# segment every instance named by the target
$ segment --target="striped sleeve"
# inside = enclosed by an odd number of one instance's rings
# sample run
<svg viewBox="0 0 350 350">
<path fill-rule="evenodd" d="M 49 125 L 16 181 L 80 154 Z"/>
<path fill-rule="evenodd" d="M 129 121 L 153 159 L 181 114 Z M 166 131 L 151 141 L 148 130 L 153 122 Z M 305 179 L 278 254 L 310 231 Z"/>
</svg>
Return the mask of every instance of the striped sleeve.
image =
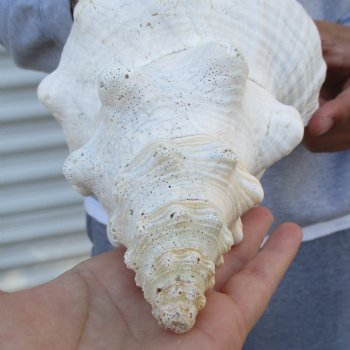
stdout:
<svg viewBox="0 0 350 350">
<path fill-rule="evenodd" d="M 18 66 L 25 68 L 42 71 L 49 72 L 57 67 L 63 47 L 70 31 L 72 23 L 69 0 L 0 0 L 0 43 L 10 52 Z"/>
</svg>

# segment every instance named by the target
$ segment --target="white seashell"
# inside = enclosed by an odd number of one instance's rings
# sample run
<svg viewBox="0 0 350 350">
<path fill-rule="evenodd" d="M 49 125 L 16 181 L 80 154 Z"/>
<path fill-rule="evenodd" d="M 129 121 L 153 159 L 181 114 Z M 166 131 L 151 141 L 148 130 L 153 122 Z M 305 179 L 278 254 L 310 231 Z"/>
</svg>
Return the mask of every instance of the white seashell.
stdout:
<svg viewBox="0 0 350 350">
<path fill-rule="evenodd" d="M 318 92 L 326 74 L 317 31 L 312 21 L 295 1 L 259 0 L 199 0 L 195 1 L 163 0 L 80 0 L 75 12 L 75 21 L 58 68 L 39 85 L 39 98 L 62 124 L 71 153 L 64 167 L 65 177 L 83 194 L 95 194 L 111 217 L 108 229 L 109 238 L 114 245 L 121 243 L 127 247 L 125 258 L 127 266 L 136 272 L 136 284 L 141 286 L 146 299 L 152 306 L 154 315 L 163 327 L 179 333 L 187 331 L 193 326 L 197 313 L 205 304 L 204 292 L 213 286 L 215 267 L 223 262 L 223 254 L 242 239 L 241 215 L 262 200 L 263 192 L 257 177 L 269 166 L 290 152 L 302 139 L 303 129 L 318 104 Z"/>
</svg>

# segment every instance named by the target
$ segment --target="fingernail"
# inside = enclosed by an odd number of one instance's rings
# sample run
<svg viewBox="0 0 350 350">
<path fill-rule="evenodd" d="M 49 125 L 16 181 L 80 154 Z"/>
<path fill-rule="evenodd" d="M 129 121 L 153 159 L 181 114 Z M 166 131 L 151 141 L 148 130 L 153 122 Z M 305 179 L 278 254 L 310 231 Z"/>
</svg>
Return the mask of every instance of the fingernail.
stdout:
<svg viewBox="0 0 350 350">
<path fill-rule="evenodd" d="M 334 120 L 332 118 L 324 117 L 320 117 L 318 121 L 318 126 L 316 131 L 315 134 L 314 132 L 315 136 L 320 136 L 324 134 L 331 129 L 331 128 L 334 124 Z"/>
</svg>

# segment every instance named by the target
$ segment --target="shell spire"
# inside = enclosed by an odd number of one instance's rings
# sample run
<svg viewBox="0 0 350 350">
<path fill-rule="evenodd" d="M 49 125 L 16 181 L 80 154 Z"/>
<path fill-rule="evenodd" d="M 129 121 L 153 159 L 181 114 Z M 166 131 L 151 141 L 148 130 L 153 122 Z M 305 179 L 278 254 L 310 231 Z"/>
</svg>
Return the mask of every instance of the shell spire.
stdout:
<svg viewBox="0 0 350 350">
<path fill-rule="evenodd" d="M 241 237 L 241 224 L 233 234 L 227 227 L 231 225 L 229 213 L 235 212 L 237 218 L 250 207 L 260 202 L 262 198 L 262 190 L 258 180 L 245 171 L 238 162 L 233 152 L 207 138 L 195 136 L 183 139 L 167 140 L 153 143 L 143 151 L 117 180 L 114 195 L 119 209 L 112 218 L 108 230 L 111 242 L 121 242 L 128 247 L 125 257 L 126 265 L 136 272 L 136 284 L 142 287 L 146 299 L 152 306 L 154 315 L 162 326 L 179 334 L 192 328 L 197 314 L 205 305 L 205 291 L 213 287 L 215 269 L 223 260 L 223 254 L 229 250 L 234 243 L 238 243 Z"/>
<path fill-rule="evenodd" d="M 243 238 L 241 217 L 247 210 L 261 202 L 263 191 L 258 179 L 269 166 L 288 154 L 301 142 L 304 128 L 318 104 L 318 94 L 325 77 L 325 69 L 318 32 L 313 22 L 295 0 L 263 0 L 259 1 L 231 0 L 166 1 L 156 0 L 80 0 L 75 10 L 73 27 L 63 51 L 58 68 L 41 82 L 38 91 L 39 98 L 62 125 L 71 153 L 64 166 L 64 174 L 71 184 L 84 195 L 95 194 L 109 215 L 108 236 L 113 245 L 123 244 L 126 248 L 125 263 L 136 272 L 136 284 L 142 288 L 145 298 L 152 306 L 154 316 L 164 328 L 180 333 L 190 330 L 198 313 L 205 306 L 205 292 L 215 284 L 215 267 L 223 263 L 223 254 Z"/>
</svg>

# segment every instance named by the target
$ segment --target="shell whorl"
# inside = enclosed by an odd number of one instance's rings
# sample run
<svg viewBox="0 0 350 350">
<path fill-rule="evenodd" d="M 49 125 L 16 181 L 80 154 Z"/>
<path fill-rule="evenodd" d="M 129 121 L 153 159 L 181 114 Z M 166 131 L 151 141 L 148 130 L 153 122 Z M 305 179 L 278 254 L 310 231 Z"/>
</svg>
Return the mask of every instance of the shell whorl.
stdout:
<svg viewBox="0 0 350 350">
<path fill-rule="evenodd" d="M 207 289 L 213 287 L 215 267 L 222 263 L 224 253 L 228 251 L 234 243 L 234 237 L 241 237 L 240 232 L 232 232 L 227 228 L 232 226 L 232 217 L 238 218 L 250 207 L 260 203 L 263 195 L 259 181 L 247 172 L 239 162 L 232 150 L 204 135 L 171 140 L 159 140 L 146 147 L 117 178 L 114 194 L 118 209 L 110 221 L 108 231 L 111 242 L 120 242 L 128 247 L 125 257 L 126 264 L 136 272 L 136 283 L 142 287 L 146 299 L 153 306 L 153 313 L 163 326 L 177 332 L 185 332 L 193 326 L 197 313 L 205 304 L 204 294 Z M 240 225 L 236 225 L 236 230 L 241 230 Z"/>
<path fill-rule="evenodd" d="M 39 98 L 62 124 L 71 151 L 81 147 L 91 136 L 91 131 L 96 127 L 95 118 L 100 107 L 96 84 L 102 72 L 112 66 L 136 69 L 171 54 L 214 42 L 238 48 L 247 60 L 249 68 L 249 79 L 266 89 L 282 103 L 290 105 L 297 109 L 301 115 L 305 126 L 317 106 L 319 86 L 324 79 L 325 70 L 318 33 L 311 19 L 295 0 L 265 0 L 257 1 L 235 0 L 164 1 L 156 0 L 135 0 L 131 2 L 127 0 L 80 0 L 75 10 L 73 28 L 64 49 L 58 69 L 39 85 Z M 84 93 L 77 95 L 68 92 L 84 89 Z M 62 116 L 68 113 L 70 118 L 62 123 Z M 80 130 L 78 135 L 73 131 Z M 64 71 L 71 73 L 59 74 Z"/>
</svg>

